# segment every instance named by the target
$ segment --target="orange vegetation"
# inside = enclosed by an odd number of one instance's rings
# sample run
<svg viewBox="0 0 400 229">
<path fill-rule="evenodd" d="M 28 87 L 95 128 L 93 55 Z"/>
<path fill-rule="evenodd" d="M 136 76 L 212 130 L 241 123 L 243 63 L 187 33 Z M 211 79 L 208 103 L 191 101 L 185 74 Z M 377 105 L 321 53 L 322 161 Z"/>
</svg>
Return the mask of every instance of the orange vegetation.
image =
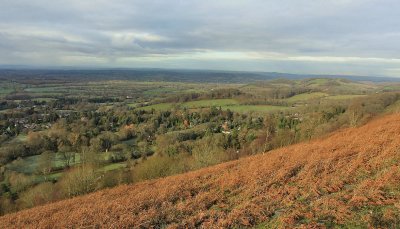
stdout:
<svg viewBox="0 0 400 229">
<path fill-rule="evenodd" d="M 391 115 L 373 121 L 362 127 L 343 130 L 323 139 L 291 146 L 255 156 L 180 175 L 115 188 L 7 215 L 0 218 L 0 228 L 16 228 L 36 227 L 43 228 L 66 227 L 74 228 L 81 227 L 95 228 L 100 227 L 115 228 L 128 227 L 143 228 L 156 227 L 185 228 L 201 227 L 205 228 L 258 226 L 263 227 L 293 227 L 322 228 L 337 224 L 346 226 L 385 227 L 400 225 L 400 115 Z"/>
</svg>

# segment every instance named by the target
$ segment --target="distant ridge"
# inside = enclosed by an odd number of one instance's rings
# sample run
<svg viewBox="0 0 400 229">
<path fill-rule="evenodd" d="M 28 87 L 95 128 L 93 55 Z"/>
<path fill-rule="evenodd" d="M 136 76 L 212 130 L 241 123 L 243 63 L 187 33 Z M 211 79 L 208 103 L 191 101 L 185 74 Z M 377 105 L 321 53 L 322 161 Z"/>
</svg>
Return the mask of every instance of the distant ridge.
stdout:
<svg viewBox="0 0 400 229">
<path fill-rule="evenodd" d="M 163 81 L 196 82 L 207 82 L 216 83 L 220 82 L 231 83 L 244 83 L 281 78 L 292 79 L 323 78 L 342 78 L 357 81 L 386 82 L 400 82 L 400 78 L 390 77 L 359 76 L 345 75 L 324 75 L 302 74 L 297 74 L 270 72 L 257 72 L 235 71 L 203 70 L 192 70 L 145 68 L 132 69 L 120 68 L 109 69 L 105 68 L 76 69 L 72 67 L 56 68 L 34 68 L 27 66 L 14 66 L 0 65 L 0 79 L 31 78 L 61 78 L 81 80 L 105 79 L 106 80 L 114 79 L 119 80 Z"/>
<path fill-rule="evenodd" d="M 396 228 L 400 226 L 400 162 L 400 137 L 400 113 L 379 118 L 359 128 L 351 128 L 339 131 L 325 138 L 276 150 L 263 154 L 219 165 L 193 172 L 131 185 L 126 185 L 76 198 L 42 206 L 1 217 L 0 222 L 1 228 L 160 228 L 240 228 L 244 227 L 275 228 L 323 228 L 337 225 L 347 228 Z"/>
</svg>

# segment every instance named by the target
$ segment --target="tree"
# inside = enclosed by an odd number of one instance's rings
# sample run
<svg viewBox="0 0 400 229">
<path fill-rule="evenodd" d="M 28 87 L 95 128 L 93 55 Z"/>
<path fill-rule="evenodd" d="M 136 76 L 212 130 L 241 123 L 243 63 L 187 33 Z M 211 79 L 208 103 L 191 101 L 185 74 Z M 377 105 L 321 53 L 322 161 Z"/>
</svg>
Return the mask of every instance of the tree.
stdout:
<svg viewBox="0 0 400 229">
<path fill-rule="evenodd" d="M 20 194 L 20 198 L 17 201 L 19 208 L 28 208 L 43 204 L 48 203 L 54 200 L 54 196 L 53 195 L 55 190 L 54 185 L 54 184 L 50 182 L 46 182 L 36 185 L 36 186 L 25 191 Z"/>
<path fill-rule="evenodd" d="M 95 167 L 99 166 L 101 162 L 98 151 L 93 151 L 91 148 L 87 147 L 83 147 L 81 150 L 80 158 L 82 165 L 88 165 L 94 167 Z"/>
<path fill-rule="evenodd" d="M 127 140 L 131 139 L 134 135 L 134 133 L 135 129 L 133 124 L 129 124 L 131 125 L 126 125 L 120 128 L 118 135 L 119 135 L 119 139 L 122 140 Z"/>
<path fill-rule="evenodd" d="M 29 176 L 22 173 L 12 172 L 10 172 L 9 176 L 8 174 L 8 179 L 10 190 L 10 192 L 17 193 L 21 192 L 21 191 L 26 189 L 27 187 L 32 186 L 35 182 L 35 177 L 33 176 Z"/>
<path fill-rule="evenodd" d="M 32 152 L 34 152 L 34 154 L 39 154 L 38 152 L 43 148 L 44 142 L 42 137 L 40 133 L 36 132 L 29 132 L 27 138 L 27 144 Z"/>
<path fill-rule="evenodd" d="M 102 152 L 102 147 L 101 142 L 99 138 L 92 138 L 90 141 L 90 151 L 99 153 Z"/>
<path fill-rule="evenodd" d="M 74 163 L 75 161 L 75 152 L 71 151 L 71 148 L 67 146 L 62 146 L 64 147 L 59 148 L 59 152 L 61 155 L 62 161 L 63 159 L 64 164 L 68 169 L 73 161 Z"/>
<path fill-rule="evenodd" d="M 150 148 L 149 143 L 146 141 L 142 141 L 138 143 L 138 147 L 140 152 L 141 152 L 141 155 L 145 157 L 151 154 L 152 152 Z"/>
<path fill-rule="evenodd" d="M 117 140 L 118 139 L 116 134 L 106 131 L 108 132 L 104 132 L 95 138 L 90 140 L 91 150 L 99 152 L 108 152 L 111 148 L 112 146 Z"/>
<path fill-rule="evenodd" d="M 349 117 L 349 125 L 353 127 L 355 127 L 359 122 L 363 116 L 363 106 L 361 101 L 356 101 L 351 104 L 350 105 L 347 112 Z"/>
<path fill-rule="evenodd" d="M 38 172 L 39 172 L 45 176 L 45 179 L 47 179 L 46 176 L 51 172 L 52 168 L 52 162 L 54 153 L 50 151 L 45 151 L 39 156 L 37 168 Z"/>
<path fill-rule="evenodd" d="M 84 194 L 91 192 L 95 190 L 98 177 L 95 172 L 95 169 L 91 166 L 85 165 L 83 166 L 79 166 L 71 170 L 64 173 L 59 182 L 59 184 L 64 192 L 64 196 L 71 197 L 76 196 Z"/>
<path fill-rule="evenodd" d="M 276 131 L 276 123 L 274 118 L 270 116 L 269 116 L 264 119 L 264 126 L 263 131 L 265 135 L 265 141 L 263 147 L 262 152 L 266 152 L 271 149 L 271 142 L 273 135 Z"/>
<path fill-rule="evenodd" d="M 223 147 L 222 148 L 223 136 L 219 135 L 220 136 L 208 136 L 196 142 L 192 152 L 192 154 L 196 163 L 195 167 L 199 168 L 208 166 L 220 163 L 221 162 L 228 160 L 228 154 L 227 156 Z"/>
</svg>

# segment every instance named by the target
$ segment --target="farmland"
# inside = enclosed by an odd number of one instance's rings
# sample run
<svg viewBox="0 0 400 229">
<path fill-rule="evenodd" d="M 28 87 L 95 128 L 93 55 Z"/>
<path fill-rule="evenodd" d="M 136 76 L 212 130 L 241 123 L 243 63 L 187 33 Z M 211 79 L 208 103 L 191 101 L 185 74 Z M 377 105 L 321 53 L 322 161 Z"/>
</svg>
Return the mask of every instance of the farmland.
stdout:
<svg viewBox="0 0 400 229">
<path fill-rule="evenodd" d="M 328 96 L 323 99 L 326 99 L 337 100 L 352 99 L 362 97 L 366 95 L 334 95 L 332 96 Z"/>
<path fill-rule="evenodd" d="M 0 215 L 97 191 L 115 186 L 183 173 L 269 151 L 327 135 L 338 129 L 361 125 L 372 117 L 398 110 L 399 96 L 394 83 L 391 88 L 385 83 L 362 82 L 339 79 L 275 79 L 252 82 L 236 81 L 221 83 L 207 77 L 202 81 L 165 81 L 150 77 L 133 79 L 102 77 L 98 79 L 89 77 L 54 77 L 44 78 L 40 76 L 36 80 L 14 77 L 1 82 L 0 109 Z M 43 193 L 42 198 L 33 198 L 31 193 Z"/>
<path fill-rule="evenodd" d="M 182 104 L 183 107 L 192 108 L 198 108 L 209 107 L 213 106 L 217 107 L 222 106 L 220 107 L 226 106 L 237 105 L 238 103 L 236 100 L 232 99 L 211 99 L 209 100 L 203 100 L 187 102 Z"/>
<path fill-rule="evenodd" d="M 290 102 L 306 101 L 316 99 L 322 98 L 328 96 L 328 94 L 320 92 L 314 92 L 312 93 L 305 93 L 296 95 L 291 97 L 286 100 Z"/>
<path fill-rule="evenodd" d="M 282 106 L 264 105 L 231 105 L 229 106 L 223 106 L 222 109 L 228 109 L 232 111 L 241 113 L 254 112 L 271 112 L 282 111 L 287 109 L 290 107 Z"/>
</svg>

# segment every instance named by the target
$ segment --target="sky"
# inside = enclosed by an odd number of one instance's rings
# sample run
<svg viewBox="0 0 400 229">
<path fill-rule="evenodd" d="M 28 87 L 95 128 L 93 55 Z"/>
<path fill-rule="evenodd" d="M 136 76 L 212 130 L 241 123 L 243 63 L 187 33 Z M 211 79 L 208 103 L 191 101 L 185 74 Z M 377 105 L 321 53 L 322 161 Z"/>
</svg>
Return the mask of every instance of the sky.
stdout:
<svg viewBox="0 0 400 229">
<path fill-rule="evenodd" d="M 0 65 L 20 65 L 57 67 L 68 66 L 83 68 L 89 67 L 136 68 L 212 69 L 221 70 L 281 72 L 308 74 L 339 74 L 389 76 L 400 76 L 400 0 L 111 0 L 0 0 Z"/>
</svg>

